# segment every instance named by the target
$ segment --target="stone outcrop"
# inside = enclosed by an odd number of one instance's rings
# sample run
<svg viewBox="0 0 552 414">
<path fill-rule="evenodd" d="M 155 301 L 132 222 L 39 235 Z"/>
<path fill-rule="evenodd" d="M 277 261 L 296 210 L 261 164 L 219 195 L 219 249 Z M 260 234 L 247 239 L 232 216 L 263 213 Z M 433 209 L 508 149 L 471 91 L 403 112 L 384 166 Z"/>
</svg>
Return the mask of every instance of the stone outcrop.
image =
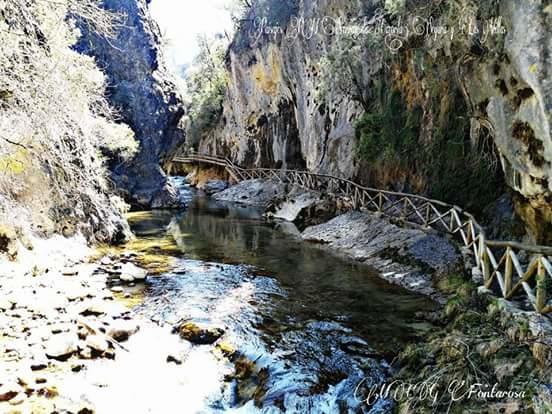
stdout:
<svg viewBox="0 0 552 414">
<path fill-rule="evenodd" d="M 222 201 L 234 202 L 249 205 L 265 206 L 276 198 L 282 197 L 285 193 L 286 189 L 285 185 L 272 181 L 252 180 L 248 180 L 240 183 L 221 192 L 214 194 L 213 198 Z"/>
<path fill-rule="evenodd" d="M 428 234 L 416 229 L 401 228 L 391 223 L 386 219 L 380 218 L 373 214 L 358 212 L 349 212 L 336 217 L 325 223 L 307 228 L 302 234 L 302 238 L 307 241 L 323 244 L 332 250 L 358 261 L 371 265 L 380 271 L 383 278 L 394 284 L 402 286 L 410 290 L 431 296 L 438 301 L 443 299 L 434 287 L 434 282 L 447 275 L 455 272 L 462 271 L 462 257 L 455 246 L 444 237 L 433 234 Z"/>
<path fill-rule="evenodd" d="M 200 151 L 228 155 L 237 163 L 247 166 L 300 168 L 358 179 L 369 185 L 392 186 L 399 190 L 427 193 L 470 209 L 482 209 L 494 199 L 482 200 L 496 184 L 490 179 L 491 173 L 469 175 L 469 179 L 456 179 L 455 171 L 475 169 L 473 162 L 460 153 L 453 167 L 447 167 L 452 178 L 443 180 L 433 163 L 437 160 L 448 156 L 460 139 L 489 165 L 497 163 L 497 173 L 513 192 L 517 212 L 526 223 L 531 242 L 550 243 L 552 183 L 552 140 L 550 134 L 552 95 L 550 69 L 552 8 L 545 0 L 526 2 L 506 0 L 486 4 L 469 1 L 450 3 L 448 12 L 434 14 L 433 27 L 456 27 L 456 36 L 413 36 L 397 39 L 403 44 L 385 70 L 370 54 L 377 49 L 385 49 L 389 44 L 363 45 L 359 50 L 367 56 L 360 60 L 361 84 L 346 93 L 337 84 L 323 85 L 323 67 L 338 35 L 323 29 L 323 18 L 340 19 L 348 24 L 378 18 L 377 12 L 396 3 L 398 8 L 405 7 L 405 2 L 362 0 L 354 1 L 330 0 L 320 1 L 288 1 L 288 14 L 275 18 L 259 10 L 252 10 L 231 44 L 227 57 L 229 80 L 220 123 L 200 144 Z M 355 124 L 378 97 L 378 85 L 400 91 L 406 106 L 399 111 L 406 113 L 418 107 L 422 110 L 416 148 L 422 150 L 434 146 L 436 152 L 407 166 L 385 164 L 379 167 L 359 161 L 356 156 L 358 138 L 355 134 Z M 471 13 L 480 21 L 479 34 L 468 33 L 465 18 Z M 430 10 L 433 0 L 418 2 L 421 10 Z M 382 23 L 392 26 L 401 26 L 388 15 Z M 396 154 L 401 159 L 415 150 L 404 148 Z M 451 197 L 441 197 L 436 187 L 443 187 Z M 468 191 L 467 202 L 454 196 Z M 407 17 L 416 15 L 416 10 L 402 10 Z M 469 3 L 464 10 L 455 11 L 454 6 Z M 450 144 L 442 142 L 445 134 L 451 135 Z M 465 131 L 453 138 L 451 130 Z M 376 147 L 382 153 L 385 142 Z"/>
<path fill-rule="evenodd" d="M 168 71 L 164 66 L 159 28 L 150 16 L 148 9 L 149 0 L 105 0 L 102 5 L 107 9 L 124 15 L 124 19 L 115 39 L 107 39 L 88 31 L 86 27 L 80 27 L 83 35 L 77 47 L 79 51 L 93 56 L 108 76 L 110 87 L 108 91 L 110 102 L 120 111 L 122 118 L 133 130 L 140 145 L 139 154 L 129 163 L 119 163 L 114 159 L 111 166 L 115 183 L 125 194 L 127 199 L 135 206 L 156 208 L 173 206 L 178 204 L 177 192 L 167 180 L 161 166 L 171 155 L 177 146 L 184 141 L 184 133 L 180 126 L 180 121 L 184 114 L 184 108 L 180 97 Z"/>
<path fill-rule="evenodd" d="M 528 226 L 535 239 L 541 243 L 550 243 L 552 231 L 552 141 L 551 133 L 552 124 L 552 83 L 550 69 L 552 65 L 552 8 L 546 1 L 518 2 L 511 0 L 502 0 L 500 10 L 506 30 L 502 60 L 487 61 L 475 66 L 467 84 L 471 103 L 479 108 L 479 115 L 490 122 L 495 143 L 499 152 L 506 182 L 519 196 L 515 199 L 517 210 Z"/>
</svg>

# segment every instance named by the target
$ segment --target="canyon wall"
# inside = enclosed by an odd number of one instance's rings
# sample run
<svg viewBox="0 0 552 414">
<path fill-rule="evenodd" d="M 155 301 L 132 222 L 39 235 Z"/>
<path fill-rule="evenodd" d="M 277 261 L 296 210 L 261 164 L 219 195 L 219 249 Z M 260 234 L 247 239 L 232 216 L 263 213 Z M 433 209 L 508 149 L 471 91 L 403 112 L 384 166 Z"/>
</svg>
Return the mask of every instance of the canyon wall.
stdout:
<svg viewBox="0 0 552 414">
<path fill-rule="evenodd" d="M 317 0 L 287 1 L 285 9 L 275 16 L 276 0 L 259 0 L 247 14 L 229 49 L 227 56 L 228 86 L 219 123 L 200 143 L 199 150 L 228 155 L 237 163 L 247 166 L 277 166 L 306 169 L 357 179 L 365 184 L 427 194 L 481 213 L 505 193 L 526 225 L 531 241 L 551 243 L 552 161 L 552 141 L 550 135 L 552 92 L 550 76 L 552 7 L 545 0 L 525 2 L 505 0 L 480 3 L 464 0 L 443 3 L 435 1 Z M 355 26 L 373 29 L 355 35 L 342 29 Z M 390 35 L 385 30 L 404 27 L 411 30 Z"/>
<path fill-rule="evenodd" d="M 77 47 L 80 52 L 93 56 L 108 77 L 109 87 L 107 91 L 109 100 L 120 112 L 123 121 L 131 127 L 140 146 L 138 154 L 129 162 L 119 162 L 115 158 L 111 164 L 112 176 L 118 188 L 123 191 L 128 201 L 137 208 L 148 208 L 171 207 L 178 204 L 176 190 L 169 184 L 161 166 L 170 157 L 177 146 L 184 141 L 184 133 L 180 123 L 184 113 L 184 109 L 181 98 L 169 72 L 164 65 L 161 47 L 161 38 L 158 26 L 150 17 L 147 0 L 103 0 L 103 7 L 110 11 L 122 14 L 123 18 L 115 39 L 110 39 L 88 30 L 87 25 L 81 25 L 82 36 Z"/>
</svg>

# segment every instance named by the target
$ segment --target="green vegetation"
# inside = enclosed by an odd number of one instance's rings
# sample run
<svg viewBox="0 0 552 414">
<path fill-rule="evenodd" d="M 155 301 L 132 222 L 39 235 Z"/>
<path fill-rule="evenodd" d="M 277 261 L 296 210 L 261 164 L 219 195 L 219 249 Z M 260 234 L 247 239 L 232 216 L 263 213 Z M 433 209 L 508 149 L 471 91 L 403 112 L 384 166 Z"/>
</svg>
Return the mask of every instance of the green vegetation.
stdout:
<svg viewBox="0 0 552 414">
<path fill-rule="evenodd" d="M 422 114 L 421 108 L 417 107 L 410 111 L 405 110 L 404 104 L 400 92 L 393 91 L 384 97 L 385 101 L 383 106 L 374 112 L 364 114 L 356 125 L 356 131 L 359 142 L 357 149 L 358 156 L 362 159 L 371 162 L 381 160 L 402 163 L 408 162 L 409 155 L 416 150 Z"/>
<path fill-rule="evenodd" d="M 369 185 L 423 194 L 459 205 L 478 213 L 501 194 L 503 182 L 496 149 L 486 128 L 472 129 L 471 121 L 480 115 L 471 107 L 462 81 L 462 62 L 466 55 L 492 53 L 482 46 L 478 36 L 461 29 L 471 22 L 489 19 L 497 15 L 497 1 L 482 5 L 472 0 L 456 0 L 448 2 L 417 2 L 397 0 L 386 0 L 382 24 L 397 27 L 413 24 L 409 19 L 414 15 L 434 25 L 456 30 L 455 36 L 432 36 L 411 30 L 409 36 L 387 37 L 376 31 L 364 35 L 346 34 L 338 36 L 327 47 L 327 52 L 320 62 L 320 82 L 317 88 L 317 101 L 333 100 L 343 94 L 356 101 L 366 111 L 356 122 L 357 156 L 362 165 L 359 179 Z"/>
<path fill-rule="evenodd" d="M 424 413 L 447 412 L 454 413 L 477 412 L 501 412 L 506 406 L 517 412 L 549 412 L 550 406 L 538 395 L 540 384 L 550 378 L 550 366 L 546 358 L 551 349 L 546 348 L 541 355 L 534 352 L 540 340 L 532 336 L 527 320 L 523 317 L 516 317 L 495 298 L 478 294 L 471 284 L 458 275 L 452 275 L 440 282 L 438 287 L 446 294 L 457 292 L 448 302 L 440 317 L 443 327 L 435 330 L 422 341 L 409 345 L 399 356 L 400 370 L 394 379 L 412 384 L 427 382 L 435 385 L 439 397 L 434 402 L 431 398 L 423 400 L 419 399 L 400 402 L 395 412 L 408 413 Z M 453 402 L 452 395 L 446 390 L 456 381 L 460 384 L 482 384 L 483 390 L 496 384 L 498 390 L 509 390 L 524 394 L 520 398 L 488 399 L 471 398 Z M 458 388 L 457 395 L 461 395 L 466 389 Z"/>
<path fill-rule="evenodd" d="M 203 136 L 216 126 L 222 114 L 222 103 L 226 92 L 227 80 L 227 72 L 225 64 L 226 43 L 220 38 L 209 39 L 205 37 L 199 37 L 199 43 L 200 51 L 195 60 L 194 65 L 186 83 L 190 102 L 189 112 L 190 122 L 188 130 L 188 145 L 193 146 L 197 144 Z"/>
<path fill-rule="evenodd" d="M 376 182 L 372 184 L 387 187 L 394 187 L 399 183 L 403 189 L 427 194 L 434 198 L 457 204 L 466 208 L 478 211 L 498 197 L 502 188 L 502 183 L 497 165 L 489 161 L 494 154 L 482 153 L 471 145 L 469 120 L 464 114 L 467 109 L 460 96 L 437 96 L 433 102 L 418 104 L 414 104 L 410 109 L 407 101 L 399 91 L 390 87 L 373 106 L 372 112 L 366 112 L 356 124 L 356 132 L 358 140 L 357 151 L 358 157 L 373 174 L 367 179 Z M 428 119 L 438 120 L 429 131 L 427 127 Z M 421 106 L 426 105 L 425 115 Z M 453 101 L 444 104 L 445 100 Z"/>
</svg>

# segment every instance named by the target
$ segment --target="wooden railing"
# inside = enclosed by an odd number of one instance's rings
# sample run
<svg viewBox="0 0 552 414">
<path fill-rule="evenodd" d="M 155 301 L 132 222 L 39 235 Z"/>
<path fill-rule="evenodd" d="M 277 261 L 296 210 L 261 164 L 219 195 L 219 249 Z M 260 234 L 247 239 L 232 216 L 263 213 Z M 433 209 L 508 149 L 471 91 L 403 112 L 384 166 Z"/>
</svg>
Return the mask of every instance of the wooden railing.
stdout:
<svg viewBox="0 0 552 414">
<path fill-rule="evenodd" d="M 354 210 L 366 209 L 406 222 L 455 235 L 474 258 L 477 267 L 482 274 L 485 286 L 490 289 L 496 287 L 504 298 L 511 299 L 518 293 L 524 293 L 535 310 L 543 314 L 552 313 L 552 305 L 549 300 L 552 283 L 552 267 L 548 256 L 552 256 L 552 247 L 520 244 L 516 242 L 487 240 L 483 229 L 472 215 L 457 206 L 416 195 L 364 187 L 350 180 L 329 175 L 295 170 L 259 168 L 247 169 L 237 166 L 228 159 L 204 154 L 195 153 L 174 157 L 173 162 L 190 164 L 203 163 L 223 167 L 236 182 L 253 179 L 274 180 L 299 186 L 305 189 L 325 193 L 348 200 Z"/>
</svg>

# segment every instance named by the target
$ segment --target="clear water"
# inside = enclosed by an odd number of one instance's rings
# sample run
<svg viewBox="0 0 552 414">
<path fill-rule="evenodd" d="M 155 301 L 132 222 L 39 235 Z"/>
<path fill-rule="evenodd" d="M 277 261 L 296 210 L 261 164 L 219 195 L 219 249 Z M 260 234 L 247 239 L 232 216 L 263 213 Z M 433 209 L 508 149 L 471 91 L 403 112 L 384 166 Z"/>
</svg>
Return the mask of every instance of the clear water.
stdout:
<svg viewBox="0 0 552 414">
<path fill-rule="evenodd" d="M 391 406 L 384 403 L 377 407 L 367 407 L 355 392 L 358 383 L 376 384 L 385 380 L 392 373 L 388 363 L 399 349 L 429 328 L 415 319 L 415 312 L 434 309 L 434 305 L 428 300 L 382 281 L 370 267 L 348 261 L 272 228 L 255 209 L 234 206 L 196 196 L 186 212 L 158 212 L 131 224 L 138 237 L 155 239 L 170 234 L 182 253 L 178 255 L 176 268 L 168 273 L 148 280 L 143 303 L 134 311 L 156 322 L 165 329 L 182 320 L 224 328 L 226 333 L 221 341 L 235 349 L 238 356 L 231 359 L 221 356 L 214 345 L 193 346 L 173 336 L 183 349 L 184 362 L 173 369 L 181 379 L 177 388 L 182 406 L 170 412 L 193 413 L 257 412 L 270 413 L 333 413 L 388 412 Z M 251 361 L 251 371 L 236 378 L 237 360 Z"/>
</svg>

